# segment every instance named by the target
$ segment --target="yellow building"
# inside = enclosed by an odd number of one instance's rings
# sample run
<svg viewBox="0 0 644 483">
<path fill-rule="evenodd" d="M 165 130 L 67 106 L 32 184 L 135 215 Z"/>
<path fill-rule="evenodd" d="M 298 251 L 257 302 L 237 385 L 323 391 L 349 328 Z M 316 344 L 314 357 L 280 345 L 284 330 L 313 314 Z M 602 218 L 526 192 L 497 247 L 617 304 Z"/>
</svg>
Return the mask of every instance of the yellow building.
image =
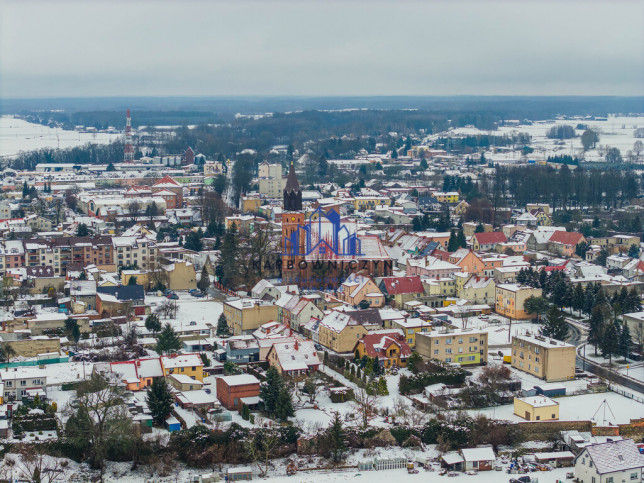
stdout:
<svg viewBox="0 0 644 483">
<path fill-rule="evenodd" d="M 121 275 L 121 285 L 128 285 L 131 278 L 135 278 L 136 284 L 149 288 L 149 273 L 144 271 L 138 270 L 122 270 Z"/>
<path fill-rule="evenodd" d="M 354 209 L 357 211 L 375 210 L 376 206 L 388 206 L 392 201 L 388 198 L 379 196 L 358 196 L 353 199 Z"/>
<path fill-rule="evenodd" d="M 404 331 L 406 341 L 410 348 L 414 348 L 416 344 L 416 334 L 421 333 L 429 332 L 433 329 L 431 323 L 420 318 L 410 318 L 406 319 L 393 319 L 390 326 L 395 329 L 400 329 Z"/>
<path fill-rule="evenodd" d="M 196 288 L 196 272 L 193 264 L 189 262 L 176 260 L 171 260 L 170 264 L 163 266 L 163 270 L 168 282 L 168 288 L 172 290 L 188 290 Z"/>
<path fill-rule="evenodd" d="M 511 365 L 515 368 L 533 375 L 548 382 L 556 382 L 574 379 L 575 373 L 576 350 L 573 345 L 539 336 L 513 336 Z"/>
<path fill-rule="evenodd" d="M 432 195 L 438 202 L 443 203 L 459 203 L 459 192 L 436 192 Z"/>
<path fill-rule="evenodd" d="M 226 318 L 229 327 L 234 335 L 239 335 L 251 333 L 267 322 L 278 320 L 278 306 L 272 303 L 254 299 L 243 298 L 224 302 L 223 309 L 223 313 Z"/>
<path fill-rule="evenodd" d="M 172 374 L 183 374 L 199 382 L 203 382 L 203 362 L 199 354 L 194 353 L 190 354 L 181 354 L 177 355 L 161 356 L 160 360 L 163 372 L 163 376 L 167 378 Z"/>
<path fill-rule="evenodd" d="M 515 396 L 514 401 L 514 414 L 528 421 L 554 421 L 559 420 L 559 403 L 549 398 L 542 395 L 519 398 Z"/>
<path fill-rule="evenodd" d="M 338 353 L 347 353 L 352 352 L 357 341 L 367 334 L 368 330 L 348 313 L 333 311 L 321 320 L 318 327 L 319 333 L 319 343 L 324 346 Z"/>
<path fill-rule="evenodd" d="M 442 330 L 416 334 L 415 350 L 422 356 L 430 359 L 434 359 L 449 363 L 457 363 L 461 365 L 465 365 L 482 364 L 487 362 L 488 352 L 488 336 L 486 332 L 470 330 L 471 329 L 455 329 L 446 331 Z"/>
<path fill-rule="evenodd" d="M 371 307 L 378 308 L 384 306 L 385 296 L 371 278 L 360 275 L 351 274 L 342 284 L 338 290 L 338 297 L 343 301 L 351 305 L 356 306 L 365 300 Z"/>
<path fill-rule="evenodd" d="M 256 196 L 253 197 L 249 196 L 242 196 L 242 211 L 246 213 L 246 212 L 259 213 L 260 205 L 261 207 L 262 202 L 260 198 Z"/>
<path fill-rule="evenodd" d="M 496 284 L 495 308 L 495 312 L 501 315 L 514 319 L 529 319 L 533 316 L 526 313 L 524 305 L 525 301 L 530 297 L 542 297 L 542 289 L 523 286 L 516 284 Z"/>
</svg>

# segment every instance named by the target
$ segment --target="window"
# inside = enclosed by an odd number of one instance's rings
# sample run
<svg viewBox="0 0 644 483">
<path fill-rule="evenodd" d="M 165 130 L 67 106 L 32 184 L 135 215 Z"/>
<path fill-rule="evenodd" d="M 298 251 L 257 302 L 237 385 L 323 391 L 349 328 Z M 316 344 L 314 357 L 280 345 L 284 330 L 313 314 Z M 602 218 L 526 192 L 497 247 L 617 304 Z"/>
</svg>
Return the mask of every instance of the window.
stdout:
<svg viewBox="0 0 644 483">
<path fill-rule="evenodd" d="M 452 359 L 451 358 L 447 358 L 446 357 L 445 362 L 451 363 L 452 361 Z"/>
<path fill-rule="evenodd" d="M 452 338 L 447 338 L 446 340 L 446 344 L 452 344 Z"/>
<path fill-rule="evenodd" d="M 613 477 L 607 477 L 606 482 L 607 483 L 614 483 L 614 481 Z"/>
<path fill-rule="evenodd" d="M 27 381 L 25 380 L 21 380 L 20 382 L 20 386 L 23 387 L 27 385 Z"/>
<path fill-rule="evenodd" d="M 463 338 L 459 338 L 459 339 L 458 343 L 461 344 L 463 343 Z"/>
<path fill-rule="evenodd" d="M 437 348 L 435 351 L 434 349 L 434 354 L 437 355 L 439 354 L 439 350 Z"/>
<path fill-rule="evenodd" d="M 555 419 L 556 415 L 555 417 L 555 414 L 552 414 L 551 417 L 553 419 Z"/>
<path fill-rule="evenodd" d="M 631 473 L 630 476 L 630 480 L 637 480 L 638 478 L 638 473 Z"/>
<path fill-rule="evenodd" d="M 447 348 L 446 350 L 445 348 L 445 352 L 446 354 L 450 354 L 452 353 L 452 349 L 451 348 Z"/>
</svg>

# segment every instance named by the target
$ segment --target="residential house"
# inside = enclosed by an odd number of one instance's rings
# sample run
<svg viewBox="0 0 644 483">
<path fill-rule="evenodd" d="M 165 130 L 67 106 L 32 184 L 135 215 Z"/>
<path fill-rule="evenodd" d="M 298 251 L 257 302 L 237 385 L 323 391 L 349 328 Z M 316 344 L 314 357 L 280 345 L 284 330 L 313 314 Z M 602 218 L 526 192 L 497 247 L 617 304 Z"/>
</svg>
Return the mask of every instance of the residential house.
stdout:
<svg viewBox="0 0 644 483">
<path fill-rule="evenodd" d="M 250 334 L 262 325 L 268 322 L 278 320 L 278 306 L 270 302 L 265 302 L 260 300 L 245 298 L 237 298 L 239 299 L 225 300 L 223 307 L 223 311 L 229 327 L 234 335 Z"/>
<path fill-rule="evenodd" d="M 282 342 L 274 344 L 267 355 L 267 359 L 270 365 L 275 368 L 281 375 L 292 377 L 302 377 L 318 370 L 320 365 L 320 361 L 318 353 L 314 346 L 313 341 L 300 341 L 296 339 L 292 342 Z"/>
<path fill-rule="evenodd" d="M 166 277 L 168 288 L 172 290 L 185 290 L 196 289 L 196 274 L 194 266 L 192 263 L 186 261 L 172 260 L 173 262 L 162 267 Z"/>
<path fill-rule="evenodd" d="M 587 241 L 581 233 L 561 231 L 555 231 L 550 238 L 548 242 L 548 251 L 554 254 L 566 257 L 572 257 L 576 254 L 576 246 Z"/>
<path fill-rule="evenodd" d="M 367 329 L 353 317 L 355 312 L 348 313 L 336 311 L 332 311 L 321 320 L 318 327 L 319 333 L 319 343 L 325 347 L 339 353 L 348 353 L 352 351 L 357 340 L 367 334 Z"/>
<path fill-rule="evenodd" d="M 400 367 L 406 367 L 408 357 L 411 355 L 412 351 L 406 341 L 403 330 L 381 330 L 364 335 L 355 345 L 353 351 L 356 357 L 362 358 L 364 356 L 372 358 L 377 358 L 383 368 Z"/>
<path fill-rule="evenodd" d="M 391 328 L 395 329 L 399 329 L 403 331 L 407 345 L 412 349 L 415 347 L 417 334 L 431 331 L 433 326 L 432 323 L 417 317 L 408 317 L 410 318 L 395 319 L 391 321 Z"/>
<path fill-rule="evenodd" d="M 575 373 L 576 351 L 574 345 L 540 336 L 518 335 L 512 338 L 512 346 L 511 365 L 515 368 L 533 375 L 548 382 L 556 382 L 574 379 Z"/>
<path fill-rule="evenodd" d="M 102 316 L 145 315 L 146 311 L 145 296 L 143 285 L 122 285 L 120 286 L 101 286 L 97 287 L 96 304 L 96 311 Z"/>
<path fill-rule="evenodd" d="M 483 232 L 484 233 L 475 233 L 472 237 L 472 249 L 476 251 L 494 251 L 497 244 L 506 242 L 507 238 L 503 232 L 491 232 L 487 233 Z"/>
<path fill-rule="evenodd" d="M 341 285 L 338 289 L 338 297 L 344 302 L 353 306 L 357 306 L 364 301 L 371 307 L 380 307 L 384 306 L 384 296 L 372 278 L 357 274 L 351 274 Z"/>
<path fill-rule="evenodd" d="M 638 446 L 630 439 L 623 439 L 618 441 L 611 441 L 586 446 L 575 459 L 575 479 L 580 483 L 607 483 L 642 482 L 644 470 L 644 454 L 640 453 Z"/>
<path fill-rule="evenodd" d="M 239 363 L 255 362 L 259 360 L 260 350 L 258 340 L 251 335 L 242 335 L 238 336 L 233 336 L 226 340 L 226 360 Z"/>
<path fill-rule="evenodd" d="M 495 312 L 501 315 L 514 319 L 528 319 L 533 318 L 531 314 L 526 313 L 524 305 L 525 301 L 530 297 L 538 297 L 542 296 L 542 289 L 514 284 L 496 284 L 496 291 Z"/>
<path fill-rule="evenodd" d="M 472 275 L 464 284 L 460 290 L 457 290 L 457 296 L 468 301 L 473 304 L 485 304 L 494 305 L 496 294 L 496 284 L 494 278 L 481 277 L 477 275 Z"/>
<path fill-rule="evenodd" d="M 387 297 L 393 299 L 396 307 L 400 308 L 408 301 L 420 298 L 424 293 L 423 285 L 419 276 L 411 276 L 407 277 L 385 277 L 381 279 L 379 286 L 380 291 Z"/>
<path fill-rule="evenodd" d="M 4 388 L 3 397 L 5 402 L 9 401 L 22 400 L 23 397 L 29 397 L 30 394 L 39 394 L 46 398 L 47 384 L 47 370 L 36 367 L 21 366 L 19 367 L 8 368 L 0 370 L 0 380 Z"/>
<path fill-rule="evenodd" d="M 195 353 L 189 354 L 173 354 L 166 356 L 161 356 L 160 360 L 164 377 L 167 377 L 172 374 L 183 374 L 203 383 L 203 362 L 199 354 Z"/>
</svg>

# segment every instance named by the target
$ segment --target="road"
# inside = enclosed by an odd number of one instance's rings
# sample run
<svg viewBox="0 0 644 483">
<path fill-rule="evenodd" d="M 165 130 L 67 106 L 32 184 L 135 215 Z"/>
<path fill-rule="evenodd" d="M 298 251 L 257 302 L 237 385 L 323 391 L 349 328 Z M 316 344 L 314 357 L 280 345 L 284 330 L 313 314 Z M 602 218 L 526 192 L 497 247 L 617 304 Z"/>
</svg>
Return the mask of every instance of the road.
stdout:
<svg viewBox="0 0 644 483">
<path fill-rule="evenodd" d="M 567 342 L 576 346 L 577 350 L 576 367 L 597 375 L 614 383 L 644 394 L 644 382 L 634 379 L 610 370 L 598 363 L 587 358 L 583 358 L 583 354 L 582 350 L 585 349 L 586 329 L 585 325 L 574 319 L 567 317 L 566 320 L 570 328 L 570 333 Z"/>
</svg>

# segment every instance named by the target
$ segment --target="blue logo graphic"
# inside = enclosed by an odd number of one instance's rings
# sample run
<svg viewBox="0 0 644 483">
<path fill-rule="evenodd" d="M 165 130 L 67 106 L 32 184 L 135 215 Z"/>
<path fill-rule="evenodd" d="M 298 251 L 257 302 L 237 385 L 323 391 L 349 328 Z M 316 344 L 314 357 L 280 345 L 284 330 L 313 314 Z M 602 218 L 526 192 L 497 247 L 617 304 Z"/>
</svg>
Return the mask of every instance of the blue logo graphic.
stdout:
<svg viewBox="0 0 644 483">
<path fill-rule="evenodd" d="M 327 212 L 319 208 L 309 215 L 308 219 L 290 234 L 284 237 L 283 244 L 284 249 L 283 256 L 306 256 L 313 255 L 319 258 L 331 259 L 338 258 L 352 258 L 364 255 L 361 249 L 361 241 L 357 236 L 355 232 L 351 233 L 348 226 L 342 223 L 340 215 L 332 208 Z M 304 246 L 300 247 L 300 241 L 303 236 Z"/>
</svg>

